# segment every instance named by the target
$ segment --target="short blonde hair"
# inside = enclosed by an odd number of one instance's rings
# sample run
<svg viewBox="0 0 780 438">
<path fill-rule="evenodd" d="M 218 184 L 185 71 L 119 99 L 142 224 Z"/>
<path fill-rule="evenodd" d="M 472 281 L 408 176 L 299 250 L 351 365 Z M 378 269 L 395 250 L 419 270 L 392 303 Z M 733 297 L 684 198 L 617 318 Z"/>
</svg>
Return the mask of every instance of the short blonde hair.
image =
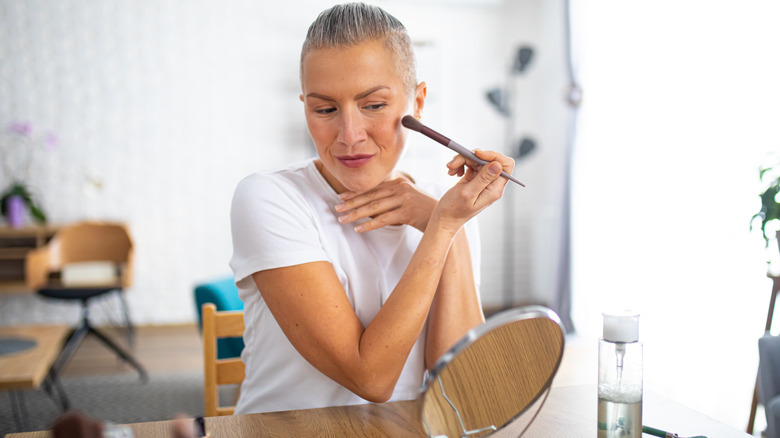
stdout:
<svg viewBox="0 0 780 438">
<path fill-rule="evenodd" d="M 309 52 L 316 49 L 351 47 L 367 41 L 381 41 L 397 60 L 398 73 L 407 89 L 410 93 L 414 91 L 417 85 L 415 59 L 410 38 L 403 24 L 397 19 L 379 7 L 360 3 L 348 3 L 334 6 L 320 13 L 316 20 L 310 26 L 303 44 L 300 59 L 300 74 L 303 78 L 304 58 Z"/>
</svg>

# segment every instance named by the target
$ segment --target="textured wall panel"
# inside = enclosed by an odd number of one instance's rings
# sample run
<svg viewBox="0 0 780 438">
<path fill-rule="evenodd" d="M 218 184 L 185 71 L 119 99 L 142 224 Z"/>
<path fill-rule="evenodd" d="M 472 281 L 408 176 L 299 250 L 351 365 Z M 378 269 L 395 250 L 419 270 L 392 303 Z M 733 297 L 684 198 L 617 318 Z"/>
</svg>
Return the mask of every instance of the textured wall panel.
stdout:
<svg viewBox="0 0 780 438">
<path fill-rule="evenodd" d="M 229 274 L 228 261 L 231 251 L 228 215 L 232 191 L 239 179 L 251 172 L 308 157 L 312 153 L 299 98 L 298 60 L 301 41 L 312 18 L 333 2 L 311 0 L 296 2 L 153 0 L 121 1 L 75 0 L 49 1 L 0 0 L 0 123 L 28 119 L 38 129 L 55 131 L 60 147 L 38 157 L 31 182 L 53 222 L 64 223 L 84 219 L 126 220 L 134 236 L 136 247 L 135 283 L 127 295 L 134 320 L 140 324 L 191 321 L 194 315 L 191 293 L 196 283 Z M 380 3 L 404 21 L 427 55 L 420 67 L 430 85 L 426 120 L 472 147 L 502 149 L 502 122 L 487 106 L 483 92 L 502 78 L 504 35 L 497 29 L 502 10 L 499 5 L 479 6 L 389 1 Z M 3 323 L 74 321 L 76 311 L 32 296 L 0 296 L 0 319 Z M 484 215 L 483 299 L 487 305 L 501 300 L 502 239 L 492 231 L 501 228 L 500 206 Z M 442 169 L 450 154 L 424 139 L 413 139 L 407 163 L 416 172 Z M 518 294 L 531 294 L 530 272 L 527 266 L 518 266 Z M 528 257 L 520 253 L 516 262 L 526 264 Z M 8 175 L 0 175 L 0 186 L 7 184 Z M 517 225 L 528 227 L 526 218 Z M 531 15 L 521 21 L 533 22 Z"/>
</svg>

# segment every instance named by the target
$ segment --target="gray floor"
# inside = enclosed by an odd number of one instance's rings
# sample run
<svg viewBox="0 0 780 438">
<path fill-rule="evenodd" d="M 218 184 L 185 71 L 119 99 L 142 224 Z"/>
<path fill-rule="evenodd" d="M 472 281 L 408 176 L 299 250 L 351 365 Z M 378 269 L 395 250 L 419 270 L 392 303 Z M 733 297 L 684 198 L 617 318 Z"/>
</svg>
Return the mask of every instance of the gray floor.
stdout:
<svg viewBox="0 0 780 438">
<path fill-rule="evenodd" d="M 136 374 L 130 374 L 64 378 L 62 383 L 71 404 L 71 409 L 79 410 L 94 418 L 104 421 L 120 424 L 173 419 L 178 413 L 190 416 L 203 416 L 203 382 L 202 373 L 189 373 L 151 374 L 148 383 L 141 383 Z M 14 419 L 10 392 L 0 393 L 0 437 L 8 433 L 49 429 L 53 421 L 61 413 L 54 401 L 42 390 L 21 392 L 27 412 L 27 426 L 21 431 Z"/>
</svg>

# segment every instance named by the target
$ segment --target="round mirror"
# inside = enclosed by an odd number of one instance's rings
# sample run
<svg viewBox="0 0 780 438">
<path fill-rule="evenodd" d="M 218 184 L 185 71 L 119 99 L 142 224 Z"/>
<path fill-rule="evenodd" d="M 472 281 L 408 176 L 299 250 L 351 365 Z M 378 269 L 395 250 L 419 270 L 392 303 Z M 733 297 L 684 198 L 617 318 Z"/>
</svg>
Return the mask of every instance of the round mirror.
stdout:
<svg viewBox="0 0 780 438">
<path fill-rule="evenodd" d="M 559 318 L 552 310 L 539 306 L 527 306 L 508 310 L 495 315 L 471 331 L 438 360 L 434 368 L 429 371 L 422 388 L 422 419 L 429 437 L 483 437 L 502 429 L 529 409 L 550 386 L 560 364 L 564 346 L 564 331 Z"/>
</svg>

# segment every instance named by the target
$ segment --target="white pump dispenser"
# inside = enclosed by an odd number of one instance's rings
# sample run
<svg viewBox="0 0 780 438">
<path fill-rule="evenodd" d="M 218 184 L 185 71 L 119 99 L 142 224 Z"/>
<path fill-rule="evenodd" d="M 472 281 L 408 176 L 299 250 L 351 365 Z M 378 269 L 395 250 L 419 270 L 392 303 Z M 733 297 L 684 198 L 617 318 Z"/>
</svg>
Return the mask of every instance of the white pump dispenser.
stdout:
<svg viewBox="0 0 780 438">
<path fill-rule="evenodd" d="M 642 345 L 638 340 L 638 313 L 629 311 L 614 313 L 604 313 L 603 338 L 599 340 L 598 421 L 598 438 L 642 438 Z"/>
</svg>

